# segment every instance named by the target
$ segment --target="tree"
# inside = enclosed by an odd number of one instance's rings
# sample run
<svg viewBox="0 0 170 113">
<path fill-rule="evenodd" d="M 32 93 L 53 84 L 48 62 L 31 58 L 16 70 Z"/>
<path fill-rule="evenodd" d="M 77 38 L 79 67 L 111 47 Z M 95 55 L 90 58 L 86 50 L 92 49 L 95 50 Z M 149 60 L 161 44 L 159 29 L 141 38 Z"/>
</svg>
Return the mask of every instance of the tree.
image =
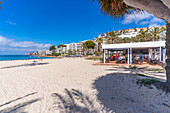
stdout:
<svg viewBox="0 0 170 113">
<path fill-rule="evenodd" d="M 130 43 L 131 41 L 132 40 L 128 37 L 125 37 L 122 39 L 123 43 Z"/>
<path fill-rule="evenodd" d="M 66 45 L 61 44 L 57 46 L 57 48 L 61 48 L 61 50 L 59 50 L 60 52 L 64 53 L 63 50 L 64 47 L 66 47 Z"/>
<path fill-rule="evenodd" d="M 152 33 L 153 39 L 154 41 L 158 41 L 161 37 L 158 35 L 164 31 L 166 30 L 163 28 L 156 27 L 150 30 L 151 35 Z"/>
<path fill-rule="evenodd" d="M 103 39 L 102 38 L 98 38 L 97 40 L 98 46 L 98 50 L 100 54 L 101 52 L 101 44 L 103 43 Z"/>
<path fill-rule="evenodd" d="M 117 37 L 116 36 L 118 35 L 113 31 L 108 34 L 111 36 Z"/>
<path fill-rule="evenodd" d="M 83 54 L 84 55 L 85 55 L 84 52 L 85 52 L 85 48 L 83 47 L 81 50 Z"/>
<path fill-rule="evenodd" d="M 138 12 L 142 10 L 143 11 L 147 11 L 149 13 L 153 14 L 153 15 L 166 21 L 167 34 L 166 37 L 166 52 L 167 58 L 166 62 L 167 64 L 166 69 L 167 83 L 170 84 L 170 4 L 169 0 L 97 0 L 100 5 L 101 11 L 105 13 L 103 14 L 107 14 L 115 18 L 119 18 L 124 16 L 126 14 L 131 14 L 135 12 L 135 11 Z M 92 0 L 94 1 L 96 0 Z"/>
<path fill-rule="evenodd" d="M 94 49 L 95 45 L 95 43 L 93 41 L 89 40 L 84 43 L 84 48 L 85 46 L 88 50 L 88 54 L 90 51 L 90 49 Z"/>
<path fill-rule="evenodd" d="M 48 49 L 51 51 L 53 52 L 51 53 L 55 53 L 55 48 L 56 50 L 55 45 L 53 45 Z"/>
<path fill-rule="evenodd" d="M 58 48 L 62 47 L 66 47 L 66 45 L 61 44 L 57 46 Z"/>
<path fill-rule="evenodd" d="M 135 37 L 136 38 L 131 38 L 131 41 L 134 42 L 143 42 L 152 41 L 153 39 L 153 35 L 152 37 L 151 33 L 147 33 L 146 31 L 142 31 L 142 32 Z"/>
<path fill-rule="evenodd" d="M 74 54 L 73 53 L 69 48 L 68 53 L 70 55 Z"/>
<path fill-rule="evenodd" d="M 94 56 L 99 56 L 101 54 L 97 51 L 96 50 L 94 54 L 96 55 Z"/>
<path fill-rule="evenodd" d="M 114 44 L 123 43 L 123 42 L 122 38 L 118 37 L 118 34 L 113 31 L 110 33 L 109 34 L 107 37 L 107 44 Z"/>
<path fill-rule="evenodd" d="M 121 40 L 123 40 L 118 37 L 110 36 L 112 37 L 108 37 L 107 43 L 110 44 L 114 44 L 121 43 L 120 39 Z"/>
<path fill-rule="evenodd" d="M 135 26 L 134 28 L 135 32 L 137 32 L 137 28 Z"/>
<path fill-rule="evenodd" d="M 75 50 L 73 51 L 74 55 L 77 55 L 77 50 Z"/>
</svg>

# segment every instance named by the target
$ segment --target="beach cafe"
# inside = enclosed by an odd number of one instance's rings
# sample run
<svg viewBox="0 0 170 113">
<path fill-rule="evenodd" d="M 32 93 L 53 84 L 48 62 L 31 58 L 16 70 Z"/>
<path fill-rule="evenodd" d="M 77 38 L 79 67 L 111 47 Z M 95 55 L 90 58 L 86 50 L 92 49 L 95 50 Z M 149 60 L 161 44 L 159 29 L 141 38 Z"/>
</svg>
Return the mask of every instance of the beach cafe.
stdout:
<svg viewBox="0 0 170 113">
<path fill-rule="evenodd" d="M 102 44 L 103 54 L 103 64 L 108 63 L 115 61 L 117 63 L 126 63 L 130 65 L 133 64 L 141 62 L 146 61 L 149 63 L 158 64 L 160 62 L 165 63 L 166 57 L 165 41 L 154 41 L 152 42 L 140 42 L 130 43 L 112 44 Z"/>
</svg>

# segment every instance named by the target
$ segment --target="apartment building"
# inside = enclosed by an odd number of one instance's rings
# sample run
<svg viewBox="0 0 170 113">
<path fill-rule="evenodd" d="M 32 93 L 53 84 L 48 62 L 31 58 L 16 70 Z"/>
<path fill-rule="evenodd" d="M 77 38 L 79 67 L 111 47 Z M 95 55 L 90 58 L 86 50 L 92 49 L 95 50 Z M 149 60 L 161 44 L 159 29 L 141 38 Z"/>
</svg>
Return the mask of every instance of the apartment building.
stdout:
<svg viewBox="0 0 170 113">
<path fill-rule="evenodd" d="M 48 50 L 39 50 L 38 53 L 38 55 L 44 56 L 48 54 L 51 54 L 52 52 Z"/>
<path fill-rule="evenodd" d="M 56 47 L 56 53 L 68 53 L 68 51 L 71 51 L 75 54 L 74 52 L 76 51 L 76 55 L 82 55 L 87 53 L 87 51 L 82 51 L 83 47 L 83 42 L 84 44 L 87 40 L 83 41 L 77 43 L 65 44 L 66 47 L 59 47 L 61 48 Z M 97 41 L 96 43 L 95 41 L 96 45 L 94 49 L 90 49 L 90 53 L 93 53 L 98 50 Z"/>
<path fill-rule="evenodd" d="M 65 44 L 66 48 L 66 53 L 68 53 L 68 52 L 70 48 L 69 49 L 69 44 Z"/>
<path fill-rule="evenodd" d="M 77 42 L 77 55 L 82 55 L 83 53 L 82 48 L 83 50 L 83 42 L 79 42 L 78 44 Z"/>
<path fill-rule="evenodd" d="M 58 47 L 60 48 L 56 47 L 56 51 L 54 52 L 58 53 L 62 53 L 60 54 L 67 53 L 67 46 L 65 47 Z"/>
<path fill-rule="evenodd" d="M 77 43 L 72 43 L 70 44 L 69 45 L 69 50 L 74 51 L 76 50 L 77 52 Z"/>
<path fill-rule="evenodd" d="M 128 33 L 123 33 L 117 37 L 123 38 L 121 39 L 128 38 L 135 37 L 140 33 L 136 32 L 126 32 Z"/>
</svg>

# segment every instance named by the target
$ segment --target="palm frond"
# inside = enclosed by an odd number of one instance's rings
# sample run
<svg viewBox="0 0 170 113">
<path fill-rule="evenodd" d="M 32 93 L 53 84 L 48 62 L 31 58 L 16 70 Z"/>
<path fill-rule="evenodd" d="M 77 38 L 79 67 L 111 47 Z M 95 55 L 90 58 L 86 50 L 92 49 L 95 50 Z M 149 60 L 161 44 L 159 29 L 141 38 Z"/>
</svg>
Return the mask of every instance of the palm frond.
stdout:
<svg viewBox="0 0 170 113">
<path fill-rule="evenodd" d="M 2 8 L 1 5 L 2 7 L 2 0 L 0 1 L 0 9 Z M 5 1 L 6 3 L 6 0 L 4 0 L 3 1 Z"/>
<path fill-rule="evenodd" d="M 98 1 L 99 7 L 100 7 L 102 12 L 105 14 L 107 14 L 115 18 L 119 18 L 124 16 L 126 14 L 130 14 L 134 12 L 135 11 L 140 12 L 138 11 L 142 11 L 140 9 L 134 8 L 125 4 L 123 1 L 124 0 L 92 0 L 94 1 Z"/>
</svg>

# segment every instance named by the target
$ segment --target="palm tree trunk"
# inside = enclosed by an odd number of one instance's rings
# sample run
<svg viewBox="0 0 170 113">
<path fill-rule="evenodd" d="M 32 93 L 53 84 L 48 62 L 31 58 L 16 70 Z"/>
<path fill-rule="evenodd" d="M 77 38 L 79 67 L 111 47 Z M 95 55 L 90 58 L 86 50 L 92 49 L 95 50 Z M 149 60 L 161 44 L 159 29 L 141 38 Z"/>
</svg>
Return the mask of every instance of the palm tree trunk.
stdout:
<svg viewBox="0 0 170 113">
<path fill-rule="evenodd" d="M 166 22 L 167 31 L 166 34 L 166 52 L 167 58 L 166 62 L 167 64 L 166 69 L 167 83 L 170 83 L 170 23 Z"/>
<path fill-rule="evenodd" d="M 98 46 L 98 50 L 101 55 L 101 43 L 99 43 Z"/>
</svg>

